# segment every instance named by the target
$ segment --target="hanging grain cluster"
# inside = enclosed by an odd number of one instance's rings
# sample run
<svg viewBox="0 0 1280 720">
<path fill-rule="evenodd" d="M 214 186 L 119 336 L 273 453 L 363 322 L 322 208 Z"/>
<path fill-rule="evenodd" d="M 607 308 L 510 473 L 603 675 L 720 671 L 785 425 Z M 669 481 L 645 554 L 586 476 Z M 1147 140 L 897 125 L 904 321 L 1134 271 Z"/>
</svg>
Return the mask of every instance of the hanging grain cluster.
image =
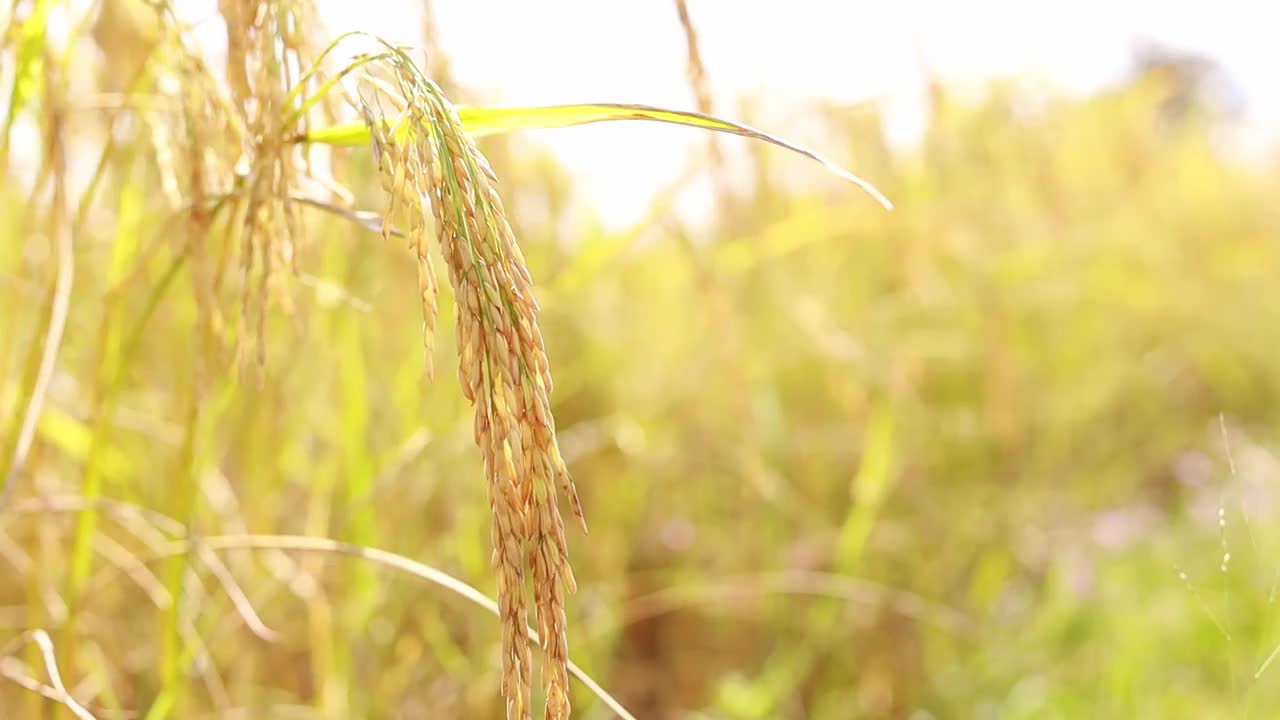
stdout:
<svg viewBox="0 0 1280 720">
<path fill-rule="evenodd" d="M 406 233 L 417 258 L 428 366 L 434 335 L 437 290 L 428 252 L 427 219 L 432 219 L 439 248 L 446 263 L 457 306 L 458 377 L 464 394 L 474 407 L 474 440 L 482 453 L 492 515 L 491 538 L 502 623 L 503 690 L 509 718 L 530 718 L 532 666 L 526 639 L 526 577 L 531 576 L 538 632 L 545 658 L 542 681 L 547 697 L 546 717 L 558 719 L 569 717 L 565 594 L 575 590 L 556 492 L 563 492 L 584 532 L 585 524 L 577 495 L 558 447 L 549 399 L 553 381 L 538 324 L 532 281 L 497 190 L 498 179 L 440 90 L 403 58 L 395 64 L 397 120 L 384 123 L 379 106 L 364 105 L 389 202 L 388 219 L 398 210 L 405 217 Z"/>
</svg>

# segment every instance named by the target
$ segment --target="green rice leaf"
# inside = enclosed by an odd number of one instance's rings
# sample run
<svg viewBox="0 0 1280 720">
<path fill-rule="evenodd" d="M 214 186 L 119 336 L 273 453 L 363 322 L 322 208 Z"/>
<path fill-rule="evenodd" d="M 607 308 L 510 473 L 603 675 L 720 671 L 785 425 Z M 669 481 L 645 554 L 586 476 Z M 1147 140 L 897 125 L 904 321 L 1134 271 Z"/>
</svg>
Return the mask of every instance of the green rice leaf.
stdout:
<svg viewBox="0 0 1280 720">
<path fill-rule="evenodd" d="M 304 142 L 346 147 L 366 145 L 373 140 L 369 129 L 362 120 L 348 123 L 342 123 L 323 128 L 313 129 L 304 135 L 300 135 L 295 138 L 298 142 Z"/>
<path fill-rule="evenodd" d="M 629 104 L 576 104 L 551 106 L 498 108 L 478 107 L 458 107 L 457 111 L 466 131 L 477 137 L 524 130 L 561 128 L 608 121 L 641 120 L 675 124 L 737 135 L 779 146 L 820 163 L 829 171 L 861 188 L 887 209 L 892 209 L 892 203 L 870 183 L 815 152 L 748 126 L 700 113 Z M 316 130 L 297 138 L 301 141 L 343 146 L 365 145 L 371 141 L 370 131 L 363 122 L 341 124 Z"/>
</svg>

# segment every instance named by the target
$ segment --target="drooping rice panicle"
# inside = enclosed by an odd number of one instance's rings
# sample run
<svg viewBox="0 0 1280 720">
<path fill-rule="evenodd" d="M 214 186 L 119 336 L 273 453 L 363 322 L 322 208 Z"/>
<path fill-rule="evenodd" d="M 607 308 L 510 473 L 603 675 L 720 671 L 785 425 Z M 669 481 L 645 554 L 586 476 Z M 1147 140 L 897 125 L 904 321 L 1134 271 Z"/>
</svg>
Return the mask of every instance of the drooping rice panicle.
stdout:
<svg viewBox="0 0 1280 720">
<path fill-rule="evenodd" d="M 502 622 L 503 689 L 509 718 L 531 718 L 531 657 L 524 637 L 527 618 L 526 578 L 531 574 L 537 626 L 545 660 L 541 683 L 547 695 L 546 717 L 558 720 L 570 716 L 565 596 L 577 588 L 569 564 L 563 521 L 557 503 L 557 488 L 564 493 L 579 524 L 585 529 L 581 505 L 557 443 L 549 397 L 553 380 L 537 318 L 533 282 L 498 193 L 496 175 L 440 90 L 401 56 L 392 53 L 398 90 L 406 108 L 400 120 L 409 124 L 409 133 L 395 133 L 394 125 L 381 122 L 370 105 L 365 108 L 388 201 L 388 217 L 397 207 L 406 218 L 410 247 L 416 252 L 424 323 L 424 346 L 430 356 L 436 309 L 434 277 L 427 250 L 425 224 L 428 206 L 456 300 L 457 316 L 458 375 L 464 395 L 474 406 L 474 440 L 482 455 L 492 516 L 491 540 Z"/>
</svg>

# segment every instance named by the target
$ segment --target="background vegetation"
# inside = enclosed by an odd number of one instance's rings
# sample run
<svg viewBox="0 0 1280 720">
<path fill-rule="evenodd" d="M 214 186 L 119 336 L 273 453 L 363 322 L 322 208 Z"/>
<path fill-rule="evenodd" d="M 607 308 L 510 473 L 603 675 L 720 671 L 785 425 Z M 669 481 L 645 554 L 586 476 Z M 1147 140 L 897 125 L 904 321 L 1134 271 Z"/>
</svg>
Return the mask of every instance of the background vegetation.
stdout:
<svg viewBox="0 0 1280 720">
<path fill-rule="evenodd" d="M 569 600 L 570 649 L 576 661 L 639 718 L 1268 718 L 1280 712 L 1280 667 L 1265 667 L 1280 638 L 1277 622 L 1280 362 L 1278 177 L 1274 161 L 1237 167 L 1215 150 L 1216 123 L 1178 73 L 1155 65 L 1096 98 L 1031 103 L 1014 85 L 998 85 L 974 103 L 937 88 L 927 138 L 918 152 L 894 155 L 883 146 L 876 107 L 795 108 L 796 118 L 823 120 L 822 148 L 877 184 L 898 206 L 892 214 L 777 148 L 756 147 L 752 189 L 727 193 L 711 227 L 684 226 L 664 205 L 685 186 L 677 178 L 644 224 L 613 234 L 570 207 L 576 184 L 521 138 L 484 139 L 538 287 L 562 448 L 577 482 L 592 534 L 568 533 L 579 592 Z M 431 564 L 493 595 L 485 490 L 468 407 L 456 383 L 452 295 L 441 293 L 435 383 L 424 380 L 415 264 L 406 248 L 333 214 L 307 209 L 295 270 L 266 317 L 260 366 L 251 330 L 240 330 L 235 272 L 215 302 L 227 326 L 210 330 L 183 214 L 177 213 L 150 124 L 94 105 L 95 93 L 129 93 L 123 64 L 151 25 L 119 16 L 96 36 L 112 67 L 9 103 L 0 210 L 0 456 L 10 467 L 55 300 L 59 234 L 72 238 L 75 271 L 65 332 L 33 445 L 0 518 L 0 668 L 3 717 L 52 717 L 69 711 L 22 686 L 53 683 L 27 630 L 48 630 L 65 685 L 99 717 L 498 717 L 499 626 L 491 615 L 445 591 L 349 557 L 269 551 L 193 552 L 189 562 L 158 557 L 181 535 L 306 534 L 380 548 Z M 42 70 L 95 67 L 85 57 L 61 65 L 30 27 L 29 3 L 17 3 L 0 61 L 9 88 L 23 47 L 41 47 Z M 376 171 L 366 150 L 335 151 L 331 165 L 362 210 L 383 207 Z M 601 704 L 578 685 L 573 703 L 581 717 L 607 717 Z M 231 231 L 215 224 L 192 236 L 223 244 Z M 782 182 L 802 170 L 815 176 L 801 190 Z M 619 143 L 645 127 L 618 126 Z"/>
</svg>

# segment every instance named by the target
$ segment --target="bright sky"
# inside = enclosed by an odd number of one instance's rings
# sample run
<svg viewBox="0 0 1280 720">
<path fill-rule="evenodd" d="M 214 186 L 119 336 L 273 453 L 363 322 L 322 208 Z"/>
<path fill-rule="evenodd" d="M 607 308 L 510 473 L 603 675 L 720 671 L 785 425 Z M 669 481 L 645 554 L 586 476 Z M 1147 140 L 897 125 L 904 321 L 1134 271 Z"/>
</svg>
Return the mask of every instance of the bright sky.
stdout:
<svg viewBox="0 0 1280 720">
<path fill-rule="evenodd" d="M 1217 0 L 1213 3 L 1148 0 L 911 0 L 881 3 L 835 0 L 688 0 L 719 113 L 734 118 L 737 96 L 768 97 L 781 118 L 816 97 L 852 102 L 877 96 L 888 102 L 891 142 L 910 143 L 924 116 L 921 58 L 945 78 L 969 84 L 996 75 L 1029 74 L 1069 91 L 1088 92 L 1125 71 L 1133 41 L 1147 39 L 1206 54 L 1220 62 L 1246 99 L 1254 127 L 1269 139 L 1280 138 L 1280 97 L 1275 74 L 1280 65 L 1280 3 L 1273 0 Z M 544 104 L 597 101 L 629 102 L 694 108 L 685 77 L 685 43 L 672 0 L 621 1 L 581 0 L 434 0 L 438 34 L 460 80 L 492 104 Z M 587 200 L 614 226 L 643 217 L 651 192 L 676 178 L 690 150 L 706 140 L 700 131 L 632 123 L 537 133 L 575 173 L 587 178 Z M 420 44 L 422 23 L 418 0 L 318 0 L 325 22 L 333 33 L 360 28 L 395 41 Z M 758 123 L 802 144 L 815 144 L 790 126 L 767 125 Z M 729 149 L 745 147 L 745 140 L 730 139 Z"/>
</svg>

